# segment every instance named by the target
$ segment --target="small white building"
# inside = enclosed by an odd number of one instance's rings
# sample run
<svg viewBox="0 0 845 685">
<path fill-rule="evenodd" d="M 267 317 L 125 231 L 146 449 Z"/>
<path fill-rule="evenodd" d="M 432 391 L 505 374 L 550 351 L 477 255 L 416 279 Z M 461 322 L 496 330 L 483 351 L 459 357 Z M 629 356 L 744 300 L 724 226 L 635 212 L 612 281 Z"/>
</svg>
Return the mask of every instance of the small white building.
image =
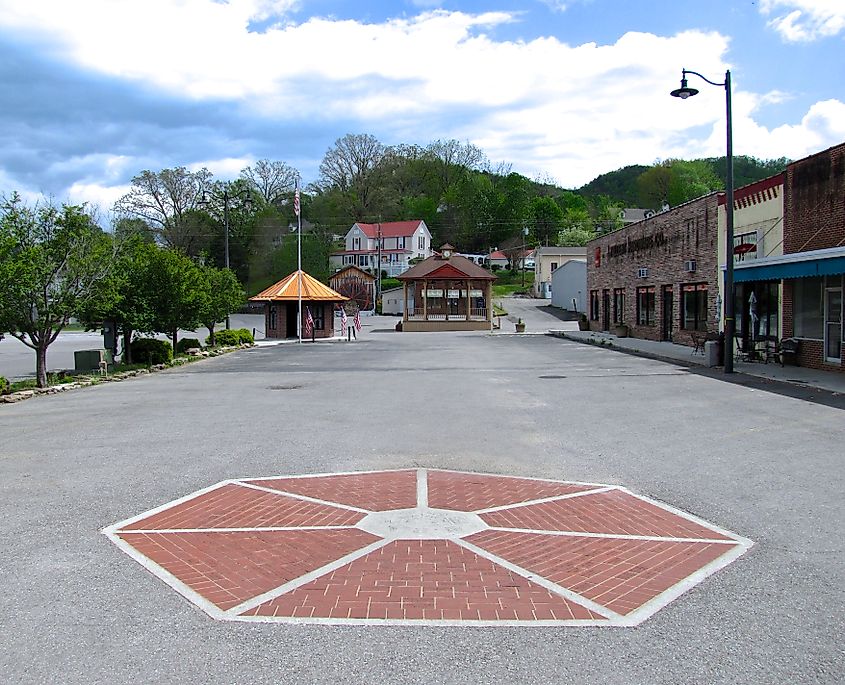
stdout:
<svg viewBox="0 0 845 685">
<path fill-rule="evenodd" d="M 382 305 L 382 314 L 387 315 L 404 315 L 404 287 L 398 287 L 382 291 L 381 297 Z"/>
<path fill-rule="evenodd" d="M 552 273 L 551 286 L 551 302 L 552 306 L 571 311 L 581 313 L 586 312 L 586 297 L 587 287 L 586 262 L 571 260 L 560 266 Z"/>
<path fill-rule="evenodd" d="M 547 299 L 552 299 L 552 273 L 561 266 L 570 261 L 579 261 L 586 264 L 586 247 L 554 247 L 538 247 L 535 251 L 535 273 L 532 294 L 536 297 Z"/>
</svg>

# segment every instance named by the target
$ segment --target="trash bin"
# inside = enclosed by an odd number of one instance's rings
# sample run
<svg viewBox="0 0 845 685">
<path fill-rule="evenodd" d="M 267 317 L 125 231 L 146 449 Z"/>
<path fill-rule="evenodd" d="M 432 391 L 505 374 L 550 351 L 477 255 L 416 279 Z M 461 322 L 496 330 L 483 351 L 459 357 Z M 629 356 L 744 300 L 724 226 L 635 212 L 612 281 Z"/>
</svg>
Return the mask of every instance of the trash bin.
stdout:
<svg viewBox="0 0 845 685">
<path fill-rule="evenodd" d="M 797 357 L 800 344 L 799 340 L 795 338 L 786 338 L 781 341 L 781 360 L 782 364 L 791 365 L 797 365 Z"/>
<path fill-rule="evenodd" d="M 713 367 L 719 365 L 719 357 L 724 355 L 720 355 L 721 348 L 719 342 L 715 340 L 710 341 L 705 341 L 704 346 L 704 362 L 707 367 Z"/>
</svg>

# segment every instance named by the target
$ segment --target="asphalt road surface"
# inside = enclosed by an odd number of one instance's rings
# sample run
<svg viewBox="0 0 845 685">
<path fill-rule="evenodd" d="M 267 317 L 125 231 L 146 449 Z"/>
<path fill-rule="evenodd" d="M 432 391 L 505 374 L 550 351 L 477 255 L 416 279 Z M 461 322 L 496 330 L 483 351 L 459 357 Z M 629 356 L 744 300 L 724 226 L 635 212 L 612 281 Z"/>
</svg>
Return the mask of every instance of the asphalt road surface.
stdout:
<svg viewBox="0 0 845 685">
<path fill-rule="evenodd" d="M 694 374 L 676 366 L 544 336 L 392 333 L 391 320 L 373 319 L 356 342 L 254 348 L 146 377 L 0 406 L 0 518 L 3 542 L 0 558 L 0 674 L 8 683 L 529 683 L 677 684 L 747 683 L 841 683 L 845 678 L 845 566 L 843 562 L 843 449 L 845 424 L 843 411 Z M 756 542 L 750 551 L 636 628 L 422 627 L 353 627 L 215 622 L 120 551 L 99 530 L 111 524 L 227 478 L 396 468 L 432 467 L 623 485 L 692 513 Z"/>
</svg>

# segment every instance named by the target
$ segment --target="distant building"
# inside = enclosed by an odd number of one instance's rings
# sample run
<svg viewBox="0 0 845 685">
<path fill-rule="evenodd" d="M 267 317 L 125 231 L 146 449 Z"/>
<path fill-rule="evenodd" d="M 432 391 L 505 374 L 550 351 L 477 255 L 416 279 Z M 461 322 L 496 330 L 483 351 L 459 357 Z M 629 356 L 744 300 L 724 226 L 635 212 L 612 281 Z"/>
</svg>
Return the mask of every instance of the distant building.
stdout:
<svg viewBox="0 0 845 685">
<path fill-rule="evenodd" d="M 552 273 L 558 268 L 569 261 L 577 261 L 586 262 L 587 249 L 583 247 L 555 247 L 537 247 L 534 252 L 534 282 L 532 288 L 532 294 L 536 297 L 548 299 L 552 298 Z"/>
<path fill-rule="evenodd" d="M 586 299 L 587 287 L 586 262 L 577 260 L 570 260 L 552 272 L 551 293 L 551 305 L 570 311 L 581 313 L 586 313 Z"/>
<path fill-rule="evenodd" d="M 375 273 L 379 270 L 387 273 L 388 277 L 396 277 L 411 267 L 411 259 L 424 259 L 432 256 L 431 234 L 424 221 L 420 220 L 387 222 L 372 224 L 354 223 L 345 236 L 345 249 L 334 253 L 330 257 L 330 265 L 334 270 L 350 265 Z"/>
</svg>

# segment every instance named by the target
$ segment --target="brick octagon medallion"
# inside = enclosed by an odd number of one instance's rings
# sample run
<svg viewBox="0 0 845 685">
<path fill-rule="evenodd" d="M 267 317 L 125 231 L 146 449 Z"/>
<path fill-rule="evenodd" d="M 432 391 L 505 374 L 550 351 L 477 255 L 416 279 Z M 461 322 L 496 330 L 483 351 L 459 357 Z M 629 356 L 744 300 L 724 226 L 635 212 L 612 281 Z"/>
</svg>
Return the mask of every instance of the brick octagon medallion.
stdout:
<svg viewBox="0 0 845 685">
<path fill-rule="evenodd" d="M 104 529 L 103 533 L 132 558 L 217 620 L 365 624 L 556 625 L 629 626 L 638 625 L 674 599 L 743 554 L 754 543 L 686 513 L 615 486 L 423 469 L 243 479 L 223 482 Z"/>
</svg>

